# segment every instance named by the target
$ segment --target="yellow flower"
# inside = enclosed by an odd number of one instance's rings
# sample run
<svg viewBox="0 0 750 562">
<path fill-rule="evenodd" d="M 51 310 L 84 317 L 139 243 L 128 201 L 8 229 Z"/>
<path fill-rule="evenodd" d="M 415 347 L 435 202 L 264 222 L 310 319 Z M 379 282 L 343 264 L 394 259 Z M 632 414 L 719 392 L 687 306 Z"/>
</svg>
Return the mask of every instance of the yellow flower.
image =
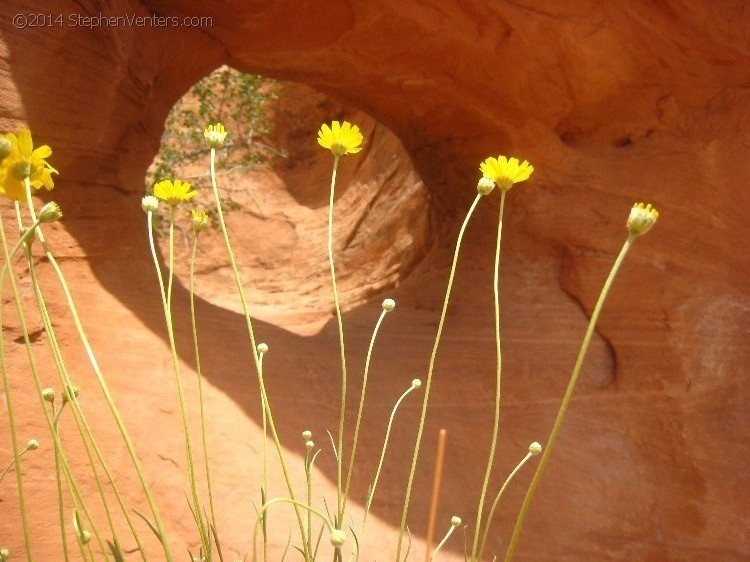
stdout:
<svg viewBox="0 0 750 562">
<path fill-rule="evenodd" d="M 494 181 L 501 190 L 507 190 L 511 188 L 513 184 L 523 181 L 529 178 L 534 169 L 526 160 L 519 164 L 519 160 L 516 158 L 509 159 L 501 155 L 496 158 L 490 157 L 480 164 L 480 170 L 485 177 Z"/>
<path fill-rule="evenodd" d="M 208 125 L 204 131 L 204 137 L 207 143 L 210 148 L 218 148 L 222 146 L 226 138 L 227 133 L 224 127 L 220 122 L 214 125 Z"/>
<path fill-rule="evenodd" d="M 323 147 L 332 151 L 335 156 L 340 156 L 359 152 L 362 148 L 363 136 L 357 126 L 345 121 L 341 124 L 337 121 L 333 121 L 330 128 L 327 124 L 323 124 L 318 132 L 318 144 Z"/>
<path fill-rule="evenodd" d="M 164 180 L 154 185 L 153 190 L 153 195 L 167 202 L 170 206 L 175 206 L 184 201 L 190 200 L 196 195 L 196 191 L 191 191 L 191 184 L 177 180 Z"/>
<path fill-rule="evenodd" d="M 651 204 L 644 205 L 643 203 L 636 203 L 631 209 L 626 225 L 628 230 L 632 236 L 638 236 L 647 232 L 654 224 L 660 215 L 657 210 L 653 208 Z"/>
<path fill-rule="evenodd" d="M 28 129 L 24 129 L 17 135 L 10 133 L 5 136 L 6 140 L 10 142 L 10 150 L 0 166 L 0 192 L 4 193 L 10 199 L 19 201 L 26 199 L 25 180 L 28 178 L 32 187 L 38 189 L 43 186 L 49 191 L 55 186 L 51 174 L 58 173 L 46 160 L 53 152 L 47 144 L 34 149 L 31 134 Z"/>
</svg>

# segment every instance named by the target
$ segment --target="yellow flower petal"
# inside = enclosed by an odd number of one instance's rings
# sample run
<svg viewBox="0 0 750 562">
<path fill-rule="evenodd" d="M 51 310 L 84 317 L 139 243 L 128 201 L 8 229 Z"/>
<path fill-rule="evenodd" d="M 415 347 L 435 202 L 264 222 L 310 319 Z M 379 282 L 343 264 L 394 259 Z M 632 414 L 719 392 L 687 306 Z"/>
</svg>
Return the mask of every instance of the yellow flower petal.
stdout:
<svg viewBox="0 0 750 562">
<path fill-rule="evenodd" d="M 525 159 L 521 164 L 518 159 L 513 156 L 509 159 L 500 154 L 497 158 L 491 157 L 488 158 L 480 164 L 480 170 L 485 178 L 490 179 L 496 183 L 500 189 L 505 190 L 509 189 L 515 183 L 521 182 L 529 178 L 534 169 Z"/>
<path fill-rule="evenodd" d="M 333 121 L 330 127 L 324 123 L 318 131 L 318 144 L 324 148 L 331 150 L 336 157 L 348 154 L 352 154 L 358 152 L 362 149 L 363 136 L 357 126 L 345 121 L 341 123 L 338 121 Z"/>
</svg>

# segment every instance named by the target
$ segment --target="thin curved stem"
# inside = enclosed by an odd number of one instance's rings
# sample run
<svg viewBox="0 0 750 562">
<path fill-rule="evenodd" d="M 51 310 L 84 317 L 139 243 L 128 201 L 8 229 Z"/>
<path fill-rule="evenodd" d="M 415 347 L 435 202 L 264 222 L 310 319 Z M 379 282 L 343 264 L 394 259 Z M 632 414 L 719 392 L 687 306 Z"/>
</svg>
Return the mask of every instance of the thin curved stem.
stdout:
<svg viewBox="0 0 750 562">
<path fill-rule="evenodd" d="M 387 311 L 383 310 L 380 315 L 373 330 L 366 357 L 364 373 L 358 410 L 356 420 L 352 447 L 343 494 L 344 510 L 347 502 L 348 496 L 356 453 L 360 428 L 365 400 L 370 365 L 373 348 L 379 330 Z"/>
<path fill-rule="evenodd" d="M 340 353 L 342 372 L 342 385 L 338 439 L 337 474 L 337 495 L 338 515 L 336 521 L 337 526 L 342 526 L 345 507 L 345 499 L 342 476 L 343 452 L 343 439 L 345 423 L 347 385 L 347 375 L 343 326 L 339 296 L 336 279 L 333 249 L 333 225 L 335 190 L 337 170 L 340 157 L 335 154 L 331 179 L 328 221 L 328 237 L 327 244 L 329 265 L 333 289 L 335 309 L 338 329 Z"/>
<path fill-rule="evenodd" d="M 464 220 L 459 233 L 449 276 L 448 284 L 439 322 L 437 332 L 430 359 L 421 412 L 420 421 L 415 444 L 400 525 L 396 554 L 396 562 L 400 561 L 404 530 L 405 530 L 411 492 L 418 459 L 422 436 L 426 418 L 426 413 L 436 358 L 455 275 L 461 244 L 470 219 L 474 212 L 482 196 L 477 194 Z"/>
<path fill-rule="evenodd" d="M 35 231 L 47 259 L 53 268 L 62 288 L 78 334 L 103 394 L 125 444 L 153 516 L 156 527 L 159 532 L 160 542 L 164 551 L 167 562 L 174 562 L 170 551 L 167 538 L 160 515 L 144 473 L 141 463 L 138 457 L 131 439 L 126 429 L 119 411 L 116 406 L 82 324 L 73 298 L 60 266 L 48 246 L 41 227 L 37 227 Z M 30 215 L 34 223 L 38 222 L 33 205 L 30 192 L 30 185 L 27 184 L 26 188 Z M 41 385 L 38 389 L 41 393 Z"/>
<path fill-rule="evenodd" d="M 500 421 L 502 361 L 501 342 L 500 292 L 499 291 L 500 279 L 499 275 L 504 207 L 507 190 L 501 189 L 501 194 L 496 243 L 494 266 L 493 293 L 495 324 L 496 361 L 496 388 L 494 410 L 493 430 L 489 454 L 477 512 L 471 559 L 476 559 L 484 504 L 494 461 Z"/>
<path fill-rule="evenodd" d="M 267 452 L 268 426 L 265 400 L 261 393 L 262 419 L 263 436 L 262 451 L 263 475 L 263 481 L 262 500 L 265 504 L 265 499 L 268 494 L 268 459 Z M 263 560 L 266 562 L 268 555 L 268 539 L 266 513 L 263 517 Z M 260 351 L 258 364 L 259 368 L 259 377 L 263 379 L 263 360 L 265 353 Z"/>
<path fill-rule="evenodd" d="M 199 235 L 196 231 L 194 239 L 190 263 L 190 281 L 189 292 L 191 324 L 196 362 L 196 370 L 198 378 L 198 388 L 202 444 L 206 477 L 207 489 L 209 500 L 210 517 L 214 532 L 218 541 L 218 532 L 216 526 L 216 517 L 213 498 L 207 440 L 204 397 L 203 390 L 203 378 L 201 366 L 195 309 L 195 300 L 194 296 L 195 282 L 195 265 Z M 223 559 L 219 545 L 217 543 L 217 549 L 220 559 Z"/>
<path fill-rule="evenodd" d="M 556 440 L 572 396 L 599 316 L 609 291 L 617 273 L 635 238 L 631 234 L 624 244 L 605 282 L 591 317 L 565 393 L 540 462 L 535 472 L 522 504 L 504 560 L 508 562 L 512 559 L 529 506 L 545 468 Z"/>
<path fill-rule="evenodd" d="M 288 498 L 275 498 L 265 503 L 259 510 L 254 527 L 253 538 L 253 562 L 256 562 L 257 558 L 257 537 L 258 525 L 266 510 L 271 506 L 278 503 L 290 503 L 297 509 L 301 508 L 316 515 L 322 519 L 329 529 L 329 531 L 333 531 L 333 527 L 331 523 L 325 515 L 319 511 L 299 501 Z"/>
<path fill-rule="evenodd" d="M 153 213 L 148 211 L 148 234 L 151 253 L 157 274 L 170 346 L 172 361 L 185 436 L 185 441 L 188 475 L 192 498 L 195 508 L 195 516 L 204 550 L 209 556 L 208 539 L 204 524 L 195 481 L 194 466 L 186 402 L 180 374 L 179 360 L 177 354 L 172 321 L 170 294 L 165 293 L 163 278 L 155 247 L 153 233 Z M 169 278 L 168 283 L 171 288 L 174 266 L 174 208 L 172 207 L 170 217 L 169 242 Z"/>
<path fill-rule="evenodd" d="M 525 456 L 512 471 L 506 479 L 501 487 L 494 500 L 488 515 L 483 532 L 480 546 L 476 560 L 481 562 L 489 532 L 489 530 L 496 508 L 503 493 L 510 482 L 516 474 L 533 455 L 533 453 L 528 452 Z"/>
<path fill-rule="evenodd" d="M 448 540 L 454 531 L 456 526 L 451 524 L 451 526 L 444 537 L 431 553 L 429 560 L 433 560 L 436 555 Z"/>
<path fill-rule="evenodd" d="M 113 475 L 94 437 L 93 432 L 74 393 L 68 392 L 75 422 L 83 444 L 105 512 L 114 543 L 119 544 L 116 530 L 108 502 L 96 466 L 91 450 L 92 447 L 95 454 L 104 471 L 118 503 L 136 543 L 137 548 L 144 562 L 146 558 L 144 550 L 137 532 Z M 27 264 L 37 304 L 45 331 L 53 354 L 53 358 L 63 389 L 71 389 L 73 385 L 68 373 L 43 294 L 38 279 L 30 248 L 26 245 L 25 249 Z M 17 218 L 21 225 L 22 219 L 19 208 L 16 208 Z"/>
<path fill-rule="evenodd" d="M 210 154 L 210 173 L 213 191 L 219 222 L 240 298 L 250 341 L 251 348 L 259 380 L 260 388 L 269 418 L 270 425 L 282 468 L 290 498 L 294 500 L 295 496 L 284 458 L 280 441 L 273 422 L 263 380 L 252 322 L 247 301 L 224 218 L 216 179 L 215 166 L 215 159 L 216 149 L 212 148 Z M 299 508 L 295 506 L 295 510 L 302 539 L 305 561 L 309 561 L 309 555 L 306 544 L 303 520 Z"/>
<path fill-rule="evenodd" d="M 64 502 L 62 486 L 62 479 L 60 461 L 60 456 L 56 446 L 54 449 L 55 469 L 57 487 L 59 519 L 60 524 L 61 538 L 65 562 L 69 562 L 69 555 L 67 541 L 67 534 L 65 529 Z M 58 421 L 56 416 L 53 425 L 55 431 L 59 436 L 58 429 Z"/>
<path fill-rule="evenodd" d="M 15 467 L 23 536 L 27 561 L 32 562 L 31 543 L 23 487 L 23 480 L 20 461 L 21 455 L 19 451 L 17 432 L 7 369 L 4 351 L 4 342 L 2 336 L 2 315 L 0 310 L 0 369 L 2 373 L 3 385 L 7 408 L 13 453 L 13 462 Z M 12 266 L 12 256 L 8 251 L 7 243 L 1 217 L 0 218 L 0 234 L 2 240 L 5 262 L 3 269 L 3 273 Z M 14 248 L 14 254 L 19 247 L 18 243 Z M 0 287 L 2 283 L 2 277 L 0 277 Z M 11 271 L 11 280 L 13 276 Z"/>
<path fill-rule="evenodd" d="M 378 464 L 374 478 L 369 490 L 365 505 L 365 509 L 362 522 L 358 535 L 360 543 L 362 542 L 366 523 L 371 507 L 383 465 L 389 441 L 390 434 L 395 416 L 398 409 L 403 400 L 413 391 L 418 387 L 412 384 L 407 390 L 403 392 L 396 402 L 390 415 Z M 352 553 L 352 560 L 354 557 L 354 553 Z"/>
</svg>

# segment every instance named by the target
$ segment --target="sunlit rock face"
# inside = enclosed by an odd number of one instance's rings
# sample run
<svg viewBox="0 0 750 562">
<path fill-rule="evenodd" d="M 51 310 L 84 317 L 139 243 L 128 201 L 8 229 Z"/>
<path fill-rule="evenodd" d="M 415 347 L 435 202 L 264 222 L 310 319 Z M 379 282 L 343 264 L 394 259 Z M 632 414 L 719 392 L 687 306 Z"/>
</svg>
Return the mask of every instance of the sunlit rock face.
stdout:
<svg viewBox="0 0 750 562">
<path fill-rule="evenodd" d="M 196 80 L 221 64 L 305 85 L 318 93 L 290 87 L 276 132 L 292 147 L 289 162 L 246 178 L 247 200 L 262 205 L 229 217 L 247 286 L 258 315 L 257 332 L 269 345 L 268 385 L 288 456 L 302 455 L 301 430 L 311 429 L 321 447 L 337 425 L 341 365 L 325 259 L 329 155 L 313 144 L 319 123 L 337 118 L 362 121 L 368 147 L 361 156 L 346 157 L 338 193 L 338 232 L 351 402 L 354 411 L 369 336 L 386 295 L 399 303 L 380 333 L 373 360 L 363 437 L 352 487 L 352 510 L 358 516 L 380 453 L 383 433 L 393 403 L 414 377 L 424 378 L 458 227 L 475 194 L 481 159 L 506 153 L 530 160 L 537 171 L 509 192 L 505 211 L 502 266 L 503 388 L 500 442 L 491 488 L 496 490 L 533 440 L 545 442 L 597 294 L 626 235 L 625 220 L 633 202 L 652 202 L 662 213 L 654 229 L 636 242 L 610 294 L 564 428 L 528 518 L 517 555 L 519 560 L 747 560 L 748 429 L 746 372 L 750 323 L 749 260 L 740 242 L 748 237 L 750 117 L 750 14 L 741 3 L 504 2 L 368 3 L 227 2 L 128 2 L 109 8 L 57 1 L 44 9 L 61 14 L 121 14 L 212 17 L 212 27 L 13 27 L 13 14 L 37 11 L 30 3 L 5 2 L 0 21 L 1 128 L 12 131 L 27 123 L 40 143 L 50 144 L 60 176 L 55 192 L 66 219 L 48 231 L 82 309 L 80 313 L 152 480 L 175 550 L 197 545 L 182 491 L 185 487 L 184 441 L 139 196 L 169 108 Z M 448 428 L 448 449 L 439 514 L 443 527 L 454 513 L 472 525 L 486 461 L 494 403 L 495 347 L 493 335 L 492 268 L 499 200 L 496 193 L 482 200 L 466 234 L 432 388 L 432 402 L 409 520 L 417 556 L 421 556 L 437 430 Z M 211 447 L 226 549 L 245 555 L 258 496 L 261 419 L 254 372 L 219 236 L 202 245 L 205 280 L 213 267 L 220 281 L 206 282 L 198 301 Z M 13 315 L 3 316 L 20 439 L 37 436 L 43 446 L 24 462 L 26 492 L 35 513 L 32 544 L 39 559 L 60 559 L 52 453 Z M 145 502 L 89 370 L 52 273 L 42 268 L 62 344 L 85 389 L 83 398 L 128 501 L 145 510 Z M 396 424 L 364 552 L 393 552 L 420 397 L 410 397 Z M 184 260 L 175 291 L 177 336 L 187 388 L 196 392 Z M 502 556 L 530 470 L 512 484 L 502 502 L 487 551 Z M 10 477 L 1 488 L 0 540 L 17 554 L 23 550 L 14 484 Z M 334 498 L 336 473 L 329 448 L 318 462 L 320 493 Z M 82 460 L 71 420 L 63 428 L 72 456 Z M 446 558 L 463 559 L 460 539 L 449 545 Z M 6 459 L 11 450 L 4 421 L 0 453 Z M 284 494 L 283 480 L 274 470 L 272 492 Z M 288 530 L 277 529 L 280 557 Z M 44 337 L 33 344 L 45 359 Z M 45 384 L 59 386 L 50 367 Z M 34 305 L 28 283 L 24 302 Z M 6 227 L 14 219 L 4 205 Z"/>
</svg>

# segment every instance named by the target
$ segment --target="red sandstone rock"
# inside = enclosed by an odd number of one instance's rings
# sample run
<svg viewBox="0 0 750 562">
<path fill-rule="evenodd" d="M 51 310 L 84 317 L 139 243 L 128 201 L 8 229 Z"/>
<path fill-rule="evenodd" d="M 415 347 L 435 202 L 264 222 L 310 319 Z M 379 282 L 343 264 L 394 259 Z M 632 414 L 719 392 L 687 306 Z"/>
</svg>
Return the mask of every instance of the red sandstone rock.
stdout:
<svg viewBox="0 0 750 562">
<path fill-rule="evenodd" d="M 624 220 L 633 201 L 651 200 L 663 213 L 653 232 L 637 243 L 614 287 L 560 441 L 532 507 L 518 554 L 520 560 L 744 560 L 748 552 L 748 390 L 742 378 L 748 364 L 748 256 L 739 242 L 747 237 L 750 50 L 746 34 L 750 18 L 742 3 L 532 2 L 348 3 L 246 2 L 121 2 L 114 8 L 56 1 L 44 7 L 50 13 L 198 15 L 215 18 L 210 29 L 13 27 L 12 14 L 39 11 L 32 3 L 5 2 L 0 20 L 1 130 L 30 126 L 39 141 L 52 145 L 60 179 L 55 193 L 66 219 L 49 232 L 80 304 L 84 322 L 151 477 L 177 553 L 196 545 L 183 496 L 185 476 L 179 415 L 139 200 L 144 172 L 156 150 L 169 106 L 197 79 L 222 63 L 307 85 L 378 120 L 365 122 L 371 151 L 348 160 L 337 209 L 343 234 L 341 267 L 353 392 L 381 298 L 394 295 L 399 306 L 382 331 L 373 366 L 367 424 L 352 494 L 361 507 L 392 402 L 416 375 L 423 378 L 458 224 L 473 197 L 478 161 L 489 155 L 511 153 L 531 161 L 538 171 L 509 194 L 504 240 L 505 411 L 494 483 L 498 485 L 532 440 L 545 441 L 596 295 L 625 234 Z M 335 321 L 331 322 L 324 253 L 328 155 L 297 144 L 323 120 L 355 113 L 295 101 L 280 128 L 300 151 L 290 167 L 266 174 L 260 185 L 247 185 L 247 200 L 261 201 L 255 213 L 230 217 L 255 311 L 257 331 L 270 346 L 268 384 L 288 451 L 301 453 L 300 430 L 310 428 L 322 446 L 325 428 L 335 428 L 339 382 Z M 457 514 L 472 522 L 489 438 L 494 373 L 490 289 L 496 199 L 484 201 L 467 235 L 436 375 L 426 441 L 410 519 L 415 539 L 423 535 L 435 434 L 440 426 L 450 430 L 441 519 Z M 241 317 L 223 269 L 198 302 L 222 534 L 228 552 L 246 553 L 258 494 L 260 409 Z M 60 559 L 50 446 L 28 378 L 12 307 L 5 305 L 6 340 L 23 439 L 36 435 L 44 446 L 24 463 L 37 559 Z M 58 289 L 50 298 L 67 358 L 84 386 L 84 401 L 129 501 L 145 506 L 77 340 Z M 392 550 L 417 412 L 416 399 L 404 408 L 374 511 L 381 519 L 368 535 L 370 548 L 381 554 Z M 0 541 L 22 551 L 13 481 L 0 488 Z M 529 473 L 505 497 L 490 550 L 502 553 Z M 195 393 L 184 283 L 174 293 L 187 390 Z M 336 471 L 327 452 L 317 478 L 329 498 Z M 219 239 L 207 239 L 206 267 L 225 267 Z M 81 461 L 71 425 L 63 427 L 73 457 Z M 383 125 L 399 138 L 423 185 Z M 324 319 L 330 320 L 319 334 L 297 335 Z M 0 455 L 10 451 L 3 420 Z M 32 292 L 26 283 L 21 290 L 31 308 Z M 56 287 L 45 266 L 44 286 Z M 460 559 L 460 539 L 451 554 Z M 275 538 L 283 547 L 285 528 Z"/>
</svg>

